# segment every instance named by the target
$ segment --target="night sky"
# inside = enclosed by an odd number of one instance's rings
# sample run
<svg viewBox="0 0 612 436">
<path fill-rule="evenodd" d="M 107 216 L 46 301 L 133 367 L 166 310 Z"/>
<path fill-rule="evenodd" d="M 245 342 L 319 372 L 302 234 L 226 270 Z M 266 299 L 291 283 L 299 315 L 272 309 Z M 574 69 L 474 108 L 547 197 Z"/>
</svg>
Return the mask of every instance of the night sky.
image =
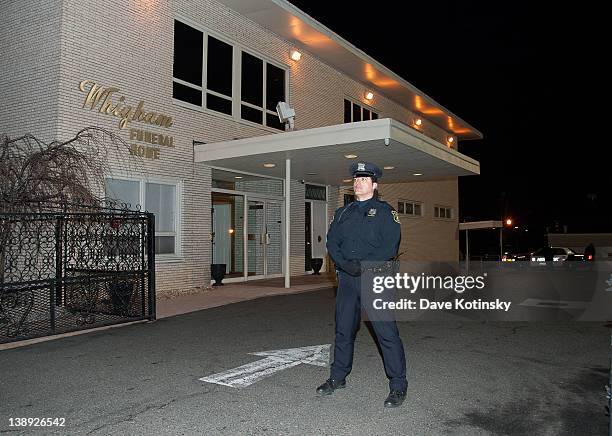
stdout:
<svg viewBox="0 0 612 436">
<path fill-rule="evenodd" d="M 315 2 L 303 0 L 290 0 L 293 4 L 386 66 L 482 132 L 485 140 L 459 142 L 460 151 L 478 160 L 481 165 L 481 176 L 460 177 L 460 221 L 512 218 L 519 227 L 528 227 L 529 235 L 516 250 L 534 249 L 543 244 L 545 229 L 573 232 L 612 231 L 612 156 L 605 133 L 597 133 L 591 125 L 594 107 L 586 103 L 588 95 L 600 94 L 593 76 L 575 73 L 577 64 L 586 65 L 589 55 L 574 39 L 573 27 L 580 19 L 575 11 L 535 10 L 531 2 L 450 1 L 402 2 L 381 1 L 370 4 L 376 7 L 349 7 L 349 2 Z"/>
</svg>

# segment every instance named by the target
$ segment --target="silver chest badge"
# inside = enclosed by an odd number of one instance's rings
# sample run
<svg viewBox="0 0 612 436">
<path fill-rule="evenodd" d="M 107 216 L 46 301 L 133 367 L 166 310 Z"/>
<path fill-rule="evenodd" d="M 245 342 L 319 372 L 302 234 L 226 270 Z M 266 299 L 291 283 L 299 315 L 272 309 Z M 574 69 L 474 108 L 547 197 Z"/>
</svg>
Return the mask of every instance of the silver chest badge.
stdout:
<svg viewBox="0 0 612 436">
<path fill-rule="evenodd" d="M 370 217 L 372 217 L 376 215 L 377 210 L 374 208 L 370 208 L 372 209 L 369 209 L 367 216 Z"/>
</svg>

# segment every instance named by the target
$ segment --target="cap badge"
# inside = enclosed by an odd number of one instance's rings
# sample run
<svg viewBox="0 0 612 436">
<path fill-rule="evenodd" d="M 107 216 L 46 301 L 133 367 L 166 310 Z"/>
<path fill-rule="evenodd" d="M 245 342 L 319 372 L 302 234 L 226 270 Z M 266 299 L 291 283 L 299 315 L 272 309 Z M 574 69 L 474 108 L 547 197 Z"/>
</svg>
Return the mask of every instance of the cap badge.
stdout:
<svg viewBox="0 0 612 436">
<path fill-rule="evenodd" d="M 365 171 L 365 163 L 358 163 L 357 166 L 357 171 Z"/>
</svg>

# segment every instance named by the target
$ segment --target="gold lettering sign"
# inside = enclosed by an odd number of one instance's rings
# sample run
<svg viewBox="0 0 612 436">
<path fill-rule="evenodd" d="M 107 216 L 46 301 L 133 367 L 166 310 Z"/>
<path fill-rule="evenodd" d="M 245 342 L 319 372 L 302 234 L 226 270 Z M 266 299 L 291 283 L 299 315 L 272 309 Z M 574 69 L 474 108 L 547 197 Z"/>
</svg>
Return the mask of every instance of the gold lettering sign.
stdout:
<svg viewBox="0 0 612 436">
<path fill-rule="evenodd" d="M 118 95 L 119 88 L 115 87 L 109 87 L 105 88 L 91 80 L 84 80 L 79 83 L 79 88 L 82 92 L 87 93 L 82 107 L 92 110 L 96 110 L 100 113 L 114 116 L 120 118 L 119 125 L 121 129 L 125 128 L 131 121 L 139 122 L 161 127 L 168 128 L 172 126 L 173 122 L 172 117 L 156 112 L 146 112 L 144 108 L 144 102 L 142 99 L 135 108 L 125 103 L 125 97 Z"/>
<path fill-rule="evenodd" d="M 168 147 L 174 147 L 173 137 L 168 135 L 158 134 L 149 131 L 133 128 L 129 128 L 129 137 L 131 141 L 147 142 L 154 145 L 158 145 Z"/>
<path fill-rule="evenodd" d="M 130 154 L 134 156 L 142 157 L 150 159 L 159 159 L 160 148 L 158 148 L 140 145 L 141 144 L 131 144 L 130 149 Z"/>
</svg>

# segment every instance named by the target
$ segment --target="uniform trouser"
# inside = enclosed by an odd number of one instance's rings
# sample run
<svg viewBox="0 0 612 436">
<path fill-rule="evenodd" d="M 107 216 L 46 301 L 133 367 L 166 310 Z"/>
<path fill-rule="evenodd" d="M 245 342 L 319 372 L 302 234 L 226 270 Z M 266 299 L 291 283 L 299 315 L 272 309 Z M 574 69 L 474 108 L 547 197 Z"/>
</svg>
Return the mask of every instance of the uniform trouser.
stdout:
<svg viewBox="0 0 612 436">
<path fill-rule="evenodd" d="M 335 322 L 335 336 L 334 359 L 331 368 L 330 378 L 337 380 L 342 380 L 349 374 L 352 368 L 355 337 L 361 318 L 361 299 L 360 278 L 351 276 L 343 271 L 338 271 L 338 289 L 336 299 Z M 384 365 L 386 374 L 389 380 L 390 390 L 405 390 L 407 386 L 406 373 L 406 362 L 403 345 L 395 321 L 372 321 L 371 323 L 382 351 Z"/>
</svg>

